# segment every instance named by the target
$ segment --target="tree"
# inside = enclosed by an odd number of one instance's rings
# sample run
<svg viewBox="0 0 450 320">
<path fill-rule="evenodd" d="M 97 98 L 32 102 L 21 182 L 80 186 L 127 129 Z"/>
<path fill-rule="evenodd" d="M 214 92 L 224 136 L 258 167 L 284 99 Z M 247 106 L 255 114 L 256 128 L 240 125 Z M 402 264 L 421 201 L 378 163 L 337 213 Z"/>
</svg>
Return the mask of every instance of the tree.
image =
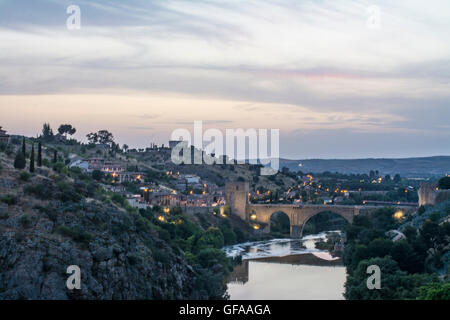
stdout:
<svg viewBox="0 0 450 320">
<path fill-rule="evenodd" d="M 49 141 L 53 140 L 54 136 L 53 131 L 51 128 L 49 123 L 44 123 L 42 131 L 42 138 L 43 136 L 44 140 Z"/>
<path fill-rule="evenodd" d="M 400 270 L 397 263 L 389 255 L 382 258 L 378 257 L 360 261 L 355 271 L 349 275 L 345 284 L 346 291 L 344 295 L 347 300 L 379 300 L 410 299 L 416 299 L 419 295 L 419 288 L 428 284 L 436 281 L 437 277 L 435 275 L 423 274 L 415 274 L 409 275 L 405 272 Z M 381 290 L 369 290 L 367 286 L 367 279 L 368 277 L 367 270 L 370 265 L 375 265 L 379 267 L 381 272 Z"/>
<path fill-rule="evenodd" d="M 40 141 L 38 144 L 38 151 L 37 162 L 37 166 L 40 167 L 42 166 L 42 145 Z"/>
<path fill-rule="evenodd" d="M 94 170 L 92 173 L 92 175 L 93 179 L 99 181 L 103 180 L 103 179 L 105 176 L 103 172 L 99 170 Z"/>
<path fill-rule="evenodd" d="M 58 129 L 59 134 L 64 135 L 67 137 L 67 134 L 72 135 L 76 133 L 76 128 L 72 127 L 72 125 L 68 124 L 62 124 Z"/>
<path fill-rule="evenodd" d="M 18 152 L 15 158 L 14 165 L 15 168 L 18 169 L 24 169 L 26 165 L 26 161 L 25 156 L 22 152 Z"/>
<path fill-rule="evenodd" d="M 32 144 L 32 146 L 30 158 L 30 164 L 29 169 L 30 173 L 34 173 L 35 169 L 35 158 L 34 160 L 35 156 L 34 149 L 34 144 Z"/>
<path fill-rule="evenodd" d="M 53 163 L 57 163 L 58 159 L 58 156 L 56 148 L 54 151 L 53 162 Z"/>
<path fill-rule="evenodd" d="M 222 233 L 219 228 L 215 227 L 209 227 L 206 232 L 202 234 L 198 240 L 197 244 L 198 248 L 206 248 L 206 247 L 219 249 L 223 247 L 224 245 L 224 238 Z"/>
<path fill-rule="evenodd" d="M 88 140 L 91 144 L 96 144 L 98 141 L 99 140 L 98 133 L 90 133 L 86 135 L 86 136 Z"/>
<path fill-rule="evenodd" d="M 25 137 L 23 137 L 22 146 L 22 152 L 25 157 L 26 151 L 26 146 Z"/>
<path fill-rule="evenodd" d="M 122 150 L 123 148 L 124 152 L 128 152 L 127 151 L 129 148 L 130 147 L 126 144 L 125 143 L 122 147 Z"/>
<path fill-rule="evenodd" d="M 393 179 L 395 183 L 400 183 L 401 181 L 401 176 L 398 174 L 397 173 L 394 177 L 394 179 Z"/>
<path fill-rule="evenodd" d="M 447 283 L 440 282 L 436 283 L 432 283 L 427 285 L 428 286 L 423 286 L 419 288 L 419 295 L 418 299 L 423 300 L 450 300 L 450 283 Z"/>
<path fill-rule="evenodd" d="M 110 144 L 114 142 L 114 138 L 113 134 L 106 130 L 102 130 L 98 131 L 98 139 L 99 143 L 104 144 Z"/>
<path fill-rule="evenodd" d="M 450 189 L 450 176 L 446 176 L 446 177 L 441 178 L 438 183 L 438 187 L 441 189 L 446 190 Z"/>
</svg>

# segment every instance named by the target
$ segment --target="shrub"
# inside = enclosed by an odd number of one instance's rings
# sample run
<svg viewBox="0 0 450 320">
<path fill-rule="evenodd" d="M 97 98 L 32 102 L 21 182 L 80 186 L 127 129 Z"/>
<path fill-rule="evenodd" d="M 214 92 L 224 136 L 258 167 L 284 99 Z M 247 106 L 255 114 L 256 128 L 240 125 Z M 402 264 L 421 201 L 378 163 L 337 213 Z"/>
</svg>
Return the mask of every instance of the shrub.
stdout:
<svg viewBox="0 0 450 320">
<path fill-rule="evenodd" d="M 432 283 L 425 286 L 423 286 L 419 288 L 419 294 L 418 299 L 423 300 L 450 300 L 450 283 Z"/>
<path fill-rule="evenodd" d="M 202 267 L 206 268 L 210 268 L 218 264 L 223 265 L 221 266 L 227 267 L 229 263 L 225 254 L 222 250 L 214 248 L 205 248 L 200 251 L 197 256 L 197 261 Z"/>
<path fill-rule="evenodd" d="M 126 205 L 126 198 L 119 194 L 115 193 L 111 196 L 111 200 L 116 203 L 123 207 Z"/>
<path fill-rule="evenodd" d="M 17 198 L 15 196 L 11 195 L 4 195 L 1 199 L 1 201 L 9 205 L 13 205 L 17 204 Z"/>
<path fill-rule="evenodd" d="M 38 198 L 42 200 L 47 200 L 51 199 L 53 192 L 53 188 L 49 185 L 40 183 L 40 184 L 26 186 L 24 190 L 26 194 L 32 194 L 36 196 Z"/>
<path fill-rule="evenodd" d="M 54 222 L 57 220 L 57 210 L 54 208 L 50 206 L 47 207 L 37 206 L 33 208 L 37 210 L 38 210 L 43 213 L 46 214 L 49 219 Z"/>
<path fill-rule="evenodd" d="M 53 170 L 61 174 L 68 174 L 68 169 L 65 165 L 65 164 L 61 162 L 58 162 L 53 165 Z"/>
<path fill-rule="evenodd" d="M 62 235 L 71 237 L 74 241 L 83 244 L 87 246 L 92 238 L 92 235 L 84 230 L 81 226 L 68 227 L 64 225 L 62 225 L 57 228 L 57 232 L 61 234 Z"/>
<path fill-rule="evenodd" d="M 19 177 L 19 179 L 25 182 L 28 182 L 30 180 L 31 176 L 31 174 L 25 171 L 23 173 L 22 171 Z"/>
<path fill-rule="evenodd" d="M 446 176 L 446 177 L 441 178 L 438 183 L 438 187 L 441 189 L 447 190 L 450 189 L 450 177 Z"/>
<path fill-rule="evenodd" d="M 42 160 L 42 162 L 43 166 L 50 167 L 51 165 L 50 160 L 46 158 Z"/>
<path fill-rule="evenodd" d="M 168 252 L 167 251 L 155 248 L 154 247 L 152 254 L 153 257 L 155 261 L 161 262 L 164 265 L 168 265 L 170 261 L 170 256 Z"/>
<path fill-rule="evenodd" d="M 219 228 L 215 227 L 209 227 L 206 232 L 201 235 L 199 239 L 197 245 L 201 248 L 209 247 L 219 249 L 223 247 L 224 245 L 224 238 L 222 233 Z"/>
<path fill-rule="evenodd" d="M 426 210 L 426 207 L 424 206 L 420 206 L 417 212 L 419 216 L 423 214 Z"/>
<path fill-rule="evenodd" d="M 26 166 L 26 161 L 25 156 L 22 152 L 18 152 L 15 158 L 14 163 L 14 167 L 17 169 L 24 169 Z"/>
<path fill-rule="evenodd" d="M 134 265 L 138 264 L 141 260 L 139 256 L 135 254 L 129 254 L 131 255 L 127 255 L 127 259 L 130 265 Z"/>
<path fill-rule="evenodd" d="M 78 202 L 82 200 L 82 195 L 76 190 L 75 189 L 73 185 L 65 182 L 59 182 L 57 185 L 58 193 L 55 193 L 55 198 L 59 198 L 61 201 L 66 202 L 72 201 L 73 202 Z"/>
<path fill-rule="evenodd" d="M 94 170 L 92 173 L 92 177 L 94 180 L 101 181 L 104 179 L 105 175 L 102 171 L 98 170 Z"/>
<path fill-rule="evenodd" d="M 20 222 L 23 227 L 26 228 L 30 227 L 31 223 L 31 219 L 28 215 L 24 215 L 20 218 Z"/>
</svg>

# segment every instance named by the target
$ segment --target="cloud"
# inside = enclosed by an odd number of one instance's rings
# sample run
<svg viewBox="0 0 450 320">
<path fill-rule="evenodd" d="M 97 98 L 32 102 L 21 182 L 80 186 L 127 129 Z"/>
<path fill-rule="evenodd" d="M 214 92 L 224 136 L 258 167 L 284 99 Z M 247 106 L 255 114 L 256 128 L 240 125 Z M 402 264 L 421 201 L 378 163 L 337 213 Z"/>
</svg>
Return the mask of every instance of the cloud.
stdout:
<svg viewBox="0 0 450 320">
<path fill-rule="evenodd" d="M 361 0 L 342 3 L 331 0 L 318 1 L 274 0 L 209 0 L 190 2 L 174 0 L 152 2 L 141 0 L 121 1 L 117 0 L 77 1 L 81 8 L 82 30 L 70 31 L 65 28 L 67 15 L 65 9 L 72 1 L 45 0 L 40 2 L 26 0 L 0 2 L 0 95 L 82 94 L 176 96 L 222 101 L 242 101 L 230 107 L 230 114 L 240 110 L 249 127 L 258 127 L 268 119 L 284 119 L 287 129 L 300 125 L 305 129 L 316 131 L 332 126 L 336 129 L 401 132 L 417 135 L 426 132 L 445 133 L 449 117 L 450 89 L 450 42 L 441 40 L 448 38 L 450 30 L 450 2 L 443 0 L 435 1 L 433 7 L 417 0 L 377 1 L 381 11 L 381 29 L 371 30 L 365 27 L 369 2 Z M 153 111 L 135 114 L 143 120 L 154 120 L 162 114 Z M 208 124 L 217 125 L 231 124 L 234 120 L 221 113 L 222 120 L 209 120 Z M 202 116 L 206 119 L 218 119 L 219 109 L 212 107 Z M 189 116 L 182 114 L 171 125 L 186 124 L 178 119 Z M 309 117 L 302 120 L 302 113 Z"/>
</svg>

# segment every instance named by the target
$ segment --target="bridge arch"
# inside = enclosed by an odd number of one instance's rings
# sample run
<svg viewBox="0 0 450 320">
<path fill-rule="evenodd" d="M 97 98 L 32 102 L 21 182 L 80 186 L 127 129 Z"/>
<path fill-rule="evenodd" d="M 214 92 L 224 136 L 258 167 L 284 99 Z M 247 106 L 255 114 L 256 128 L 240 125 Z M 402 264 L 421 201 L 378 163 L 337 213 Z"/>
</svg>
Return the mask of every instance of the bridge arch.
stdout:
<svg viewBox="0 0 450 320">
<path fill-rule="evenodd" d="M 282 210 L 277 210 L 279 211 L 274 211 L 270 216 L 268 224 L 268 231 L 272 233 L 274 232 L 284 236 L 287 235 L 285 234 L 290 235 L 291 231 L 291 220 L 288 214 L 286 213 Z"/>
<path fill-rule="evenodd" d="M 343 214 L 335 211 L 331 209 L 325 209 L 321 211 L 318 211 L 307 218 L 306 219 L 301 227 L 300 233 L 299 235 L 301 238 L 304 234 L 305 228 L 310 221 L 318 217 L 319 215 L 324 214 L 331 214 L 337 217 L 339 217 L 343 219 L 348 224 L 352 223 L 353 219 L 353 217 L 349 217 L 348 214 Z M 317 231 L 320 232 L 322 231 Z"/>
</svg>

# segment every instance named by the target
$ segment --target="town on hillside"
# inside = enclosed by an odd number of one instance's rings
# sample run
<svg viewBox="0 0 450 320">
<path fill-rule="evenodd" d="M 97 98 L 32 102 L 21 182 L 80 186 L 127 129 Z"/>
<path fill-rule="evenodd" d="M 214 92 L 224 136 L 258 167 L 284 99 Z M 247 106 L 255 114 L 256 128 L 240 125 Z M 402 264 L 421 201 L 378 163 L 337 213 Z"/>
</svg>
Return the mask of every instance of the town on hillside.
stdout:
<svg viewBox="0 0 450 320">
<path fill-rule="evenodd" d="M 390 206 L 416 207 L 419 201 L 418 189 L 425 182 L 437 189 L 437 179 L 406 179 L 397 174 L 393 176 L 382 174 L 375 168 L 366 174 L 344 174 L 329 172 L 307 173 L 300 170 L 294 172 L 284 168 L 274 176 L 258 176 L 259 165 L 246 164 L 176 165 L 171 162 L 171 152 L 180 141 L 170 141 L 167 146 L 150 143 L 149 147 L 130 149 L 126 144 L 119 146 L 114 139 L 114 135 L 107 130 L 103 130 L 86 134 L 87 144 L 70 137 L 76 132 L 76 128 L 69 124 L 62 124 L 55 135 L 50 125 L 46 123 L 36 138 L 8 135 L 6 131 L 0 128 L 0 140 L 4 148 L 18 157 L 25 151 L 28 163 L 30 158 L 28 154 L 34 147 L 36 155 L 40 160 L 33 170 L 39 170 L 40 165 L 52 167 L 57 164 L 65 166 L 69 170 L 76 170 L 90 175 L 101 184 L 104 189 L 124 196 L 131 206 L 139 209 L 152 208 L 156 206 L 163 208 L 163 213 L 169 213 L 171 208 L 179 207 L 186 211 L 190 208 L 199 208 L 225 214 L 226 199 L 225 188 L 227 182 L 238 181 L 249 181 L 248 202 L 254 204 L 326 205 Z M 191 147 L 191 157 L 198 151 Z"/>
</svg>

